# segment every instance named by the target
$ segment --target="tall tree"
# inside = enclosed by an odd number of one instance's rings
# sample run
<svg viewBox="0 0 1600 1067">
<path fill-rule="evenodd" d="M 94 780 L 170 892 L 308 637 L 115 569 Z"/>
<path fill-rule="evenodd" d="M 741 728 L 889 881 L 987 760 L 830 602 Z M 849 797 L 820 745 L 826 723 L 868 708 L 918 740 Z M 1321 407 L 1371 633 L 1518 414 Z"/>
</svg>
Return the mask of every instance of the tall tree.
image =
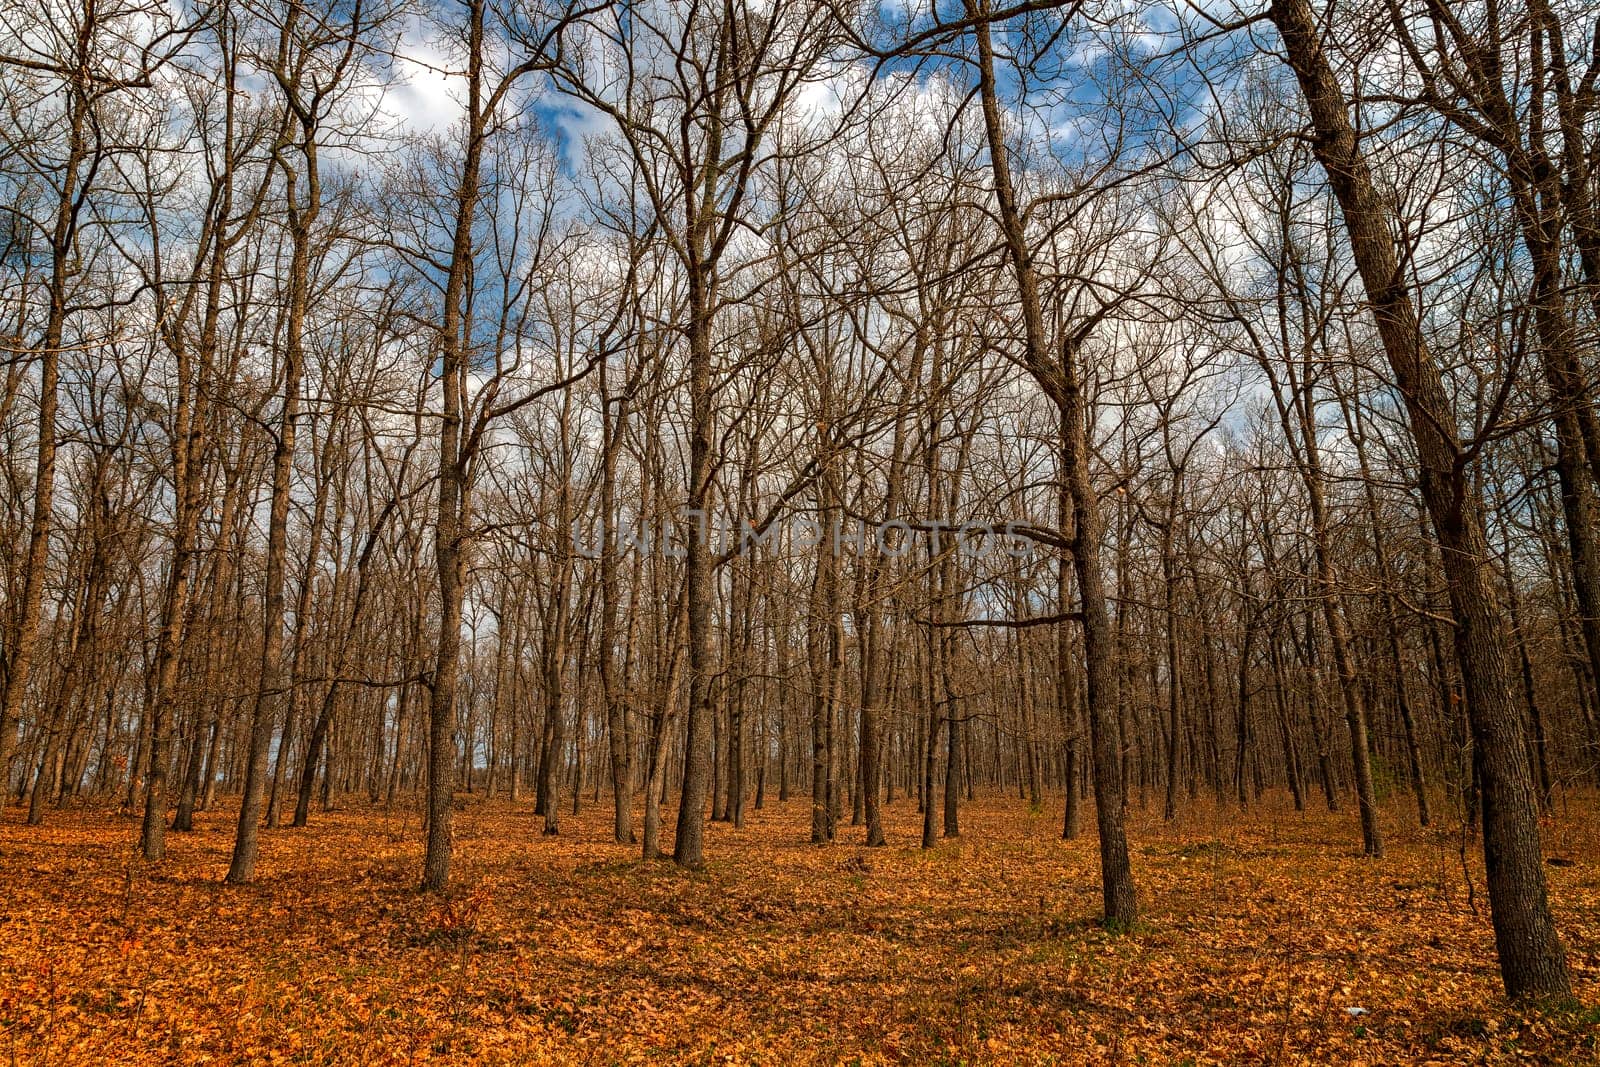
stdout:
<svg viewBox="0 0 1600 1067">
<path fill-rule="evenodd" d="M 1504 627 L 1490 577 L 1482 498 L 1465 465 L 1466 450 L 1438 367 L 1428 349 L 1395 244 L 1393 211 L 1376 188 L 1319 24 L 1305 0 L 1275 0 L 1268 10 L 1305 101 L 1313 133 L 1313 147 L 1343 212 L 1346 231 L 1388 361 L 1404 401 L 1416 447 L 1422 491 L 1446 573 L 1482 800 L 1483 840 L 1493 922 L 1504 984 L 1512 996 L 1566 995 L 1571 989 L 1565 959 L 1548 903 L 1532 779 L 1509 684 Z"/>
</svg>

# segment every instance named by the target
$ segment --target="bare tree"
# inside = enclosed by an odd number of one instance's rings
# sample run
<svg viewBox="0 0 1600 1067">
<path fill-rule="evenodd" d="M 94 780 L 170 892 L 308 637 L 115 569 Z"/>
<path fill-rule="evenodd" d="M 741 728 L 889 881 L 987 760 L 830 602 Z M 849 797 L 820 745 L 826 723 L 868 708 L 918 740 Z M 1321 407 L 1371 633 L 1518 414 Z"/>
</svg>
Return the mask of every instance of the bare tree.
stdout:
<svg viewBox="0 0 1600 1067">
<path fill-rule="evenodd" d="M 1303 95 L 1315 135 L 1313 149 L 1339 202 L 1352 251 L 1397 385 L 1406 406 L 1420 466 L 1421 486 L 1448 580 L 1458 655 L 1474 743 L 1474 763 L 1481 783 L 1484 842 L 1491 905 L 1503 979 L 1512 996 L 1565 994 L 1570 988 L 1565 959 L 1548 905 L 1532 781 L 1518 716 L 1512 706 L 1502 618 L 1488 575 L 1490 563 L 1481 496 L 1463 464 L 1467 453 L 1438 368 L 1429 352 L 1395 247 L 1392 213 L 1377 191 L 1341 87 L 1310 7 L 1302 0 L 1276 0 L 1268 10 Z"/>
</svg>

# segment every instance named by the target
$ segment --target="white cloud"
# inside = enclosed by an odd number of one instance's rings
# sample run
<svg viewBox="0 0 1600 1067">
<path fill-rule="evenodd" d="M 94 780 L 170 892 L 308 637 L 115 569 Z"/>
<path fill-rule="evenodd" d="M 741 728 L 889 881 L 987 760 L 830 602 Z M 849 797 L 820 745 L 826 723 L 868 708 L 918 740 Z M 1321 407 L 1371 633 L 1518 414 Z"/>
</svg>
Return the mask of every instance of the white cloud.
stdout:
<svg viewBox="0 0 1600 1067">
<path fill-rule="evenodd" d="M 385 91 L 382 111 L 407 133 L 435 133 L 446 129 L 461 118 L 464 109 L 449 72 L 449 61 L 428 39 L 420 26 L 412 25 L 402 38 L 396 50 L 395 63 L 396 80 Z"/>
</svg>

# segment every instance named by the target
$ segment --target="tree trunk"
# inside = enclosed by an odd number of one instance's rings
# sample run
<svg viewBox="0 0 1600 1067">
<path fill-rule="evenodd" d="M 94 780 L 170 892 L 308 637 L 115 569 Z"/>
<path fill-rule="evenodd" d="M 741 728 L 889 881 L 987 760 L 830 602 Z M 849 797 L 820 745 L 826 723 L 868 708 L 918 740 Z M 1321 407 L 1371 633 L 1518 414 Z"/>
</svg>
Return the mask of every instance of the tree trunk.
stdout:
<svg viewBox="0 0 1600 1067">
<path fill-rule="evenodd" d="M 1395 249 L 1390 211 L 1375 188 L 1307 0 L 1274 0 L 1269 10 L 1306 101 L 1315 135 L 1312 146 L 1340 204 L 1352 249 L 1396 383 L 1404 399 L 1420 465 L 1423 494 L 1439 545 L 1448 584 L 1477 769 L 1481 782 L 1484 849 L 1492 917 L 1505 987 L 1511 996 L 1571 995 L 1565 956 L 1549 909 L 1531 775 L 1509 687 L 1503 627 L 1487 573 L 1482 499 L 1463 468 L 1456 424 L 1440 372 L 1427 349 Z"/>
<path fill-rule="evenodd" d="M 1090 737 L 1101 860 L 1105 921 L 1112 926 L 1126 929 L 1137 921 L 1137 903 L 1125 830 L 1120 748 L 1114 711 L 1118 706 L 1118 665 L 1106 599 L 1100 553 L 1103 532 L 1098 499 L 1089 471 L 1089 436 L 1078 369 L 1078 337 L 1061 338 L 1059 360 L 1052 362 L 1047 353 L 1044 322 L 1032 257 L 1011 179 L 995 78 L 988 22 L 980 20 L 975 27 L 981 95 L 997 206 L 1010 260 L 1015 273 L 1025 332 L 1025 356 L 1029 370 L 1059 408 L 1064 426 L 1063 454 L 1075 520 L 1072 549 L 1083 617 Z M 988 14 L 979 8 L 980 0 L 966 0 L 968 17 Z"/>
</svg>

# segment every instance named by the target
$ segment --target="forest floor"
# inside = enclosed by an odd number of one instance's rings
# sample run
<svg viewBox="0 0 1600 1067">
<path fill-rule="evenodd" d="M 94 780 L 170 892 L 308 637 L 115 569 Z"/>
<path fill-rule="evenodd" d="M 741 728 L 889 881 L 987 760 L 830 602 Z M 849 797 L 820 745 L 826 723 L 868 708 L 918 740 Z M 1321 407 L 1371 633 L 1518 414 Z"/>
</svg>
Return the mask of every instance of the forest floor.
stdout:
<svg viewBox="0 0 1600 1067">
<path fill-rule="evenodd" d="M 1582 1007 L 1518 1010 L 1501 996 L 1477 843 L 1465 850 L 1477 912 L 1469 897 L 1458 833 L 1413 830 L 1397 800 L 1388 814 L 1389 858 L 1361 859 L 1354 813 L 1294 812 L 1279 801 L 1244 814 L 1205 808 L 1171 825 L 1134 811 L 1130 833 L 1144 919 L 1131 933 L 1102 931 L 1092 819 L 1078 841 L 1060 840 L 1058 797 L 1040 814 L 1015 798 L 984 797 L 962 810 L 962 836 L 923 853 L 914 803 L 901 799 L 885 810 L 890 846 L 867 851 L 851 826 L 831 848 L 806 844 L 810 805 L 803 796 L 750 813 L 746 827 L 709 826 L 706 870 L 690 874 L 612 844 L 605 803 L 564 819 L 560 838 L 542 838 L 526 804 L 470 803 L 456 815 L 455 889 L 443 899 L 415 893 L 421 858 L 416 813 L 382 813 L 352 799 L 303 830 L 266 831 L 256 885 L 224 887 L 234 815 L 202 813 L 193 834 L 170 836 L 168 862 L 151 866 L 134 858 L 135 821 L 97 810 L 52 812 L 47 826 L 28 829 L 15 808 L 0 817 L 0 1054 L 15 1063 L 290 1062 L 1103 1063 L 1596 1063 L 1600 1054 L 1600 824 L 1595 796 L 1575 796 L 1544 829 L 1551 892 Z"/>
</svg>

